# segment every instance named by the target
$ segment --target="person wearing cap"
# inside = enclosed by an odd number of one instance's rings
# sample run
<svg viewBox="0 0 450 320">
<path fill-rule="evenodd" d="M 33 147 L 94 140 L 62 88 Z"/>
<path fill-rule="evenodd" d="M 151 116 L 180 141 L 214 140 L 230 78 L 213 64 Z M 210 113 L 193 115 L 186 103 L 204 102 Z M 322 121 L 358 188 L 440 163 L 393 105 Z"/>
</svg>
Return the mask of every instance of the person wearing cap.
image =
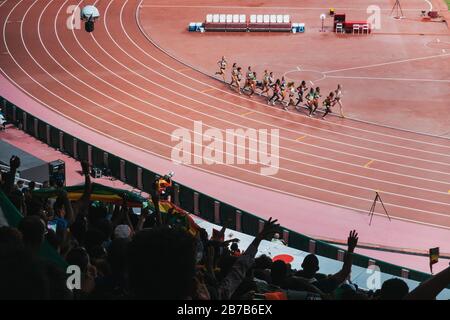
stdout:
<svg viewBox="0 0 450 320">
<path fill-rule="evenodd" d="M 161 198 L 159 199 L 168 200 L 171 192 L 172 184 L 172 180 L 170 175 L 165 175 L 164 177 L 158 178 L 155 182 L 155 190 L 156 194 Z"/>
<path fill-rule="evenodd" d="M 119 226 L 118 224 L 114 230 L 114 238 L 117 239 L 123 239 L 130 240 L 132 235 L 132 231 L 130 227 L 128 225 L 124 224 L 120 224 Z"/>
</svg>

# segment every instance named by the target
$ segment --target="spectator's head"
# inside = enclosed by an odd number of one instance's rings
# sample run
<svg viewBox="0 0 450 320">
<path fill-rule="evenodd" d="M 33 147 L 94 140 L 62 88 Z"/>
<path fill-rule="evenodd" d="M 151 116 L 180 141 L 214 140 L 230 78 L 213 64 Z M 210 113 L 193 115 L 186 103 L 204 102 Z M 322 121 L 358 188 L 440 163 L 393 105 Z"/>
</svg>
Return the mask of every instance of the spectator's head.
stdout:
<svg viewBox="0 0 450 320">
<path fill-rule="evenodd" d="M 195 271 L 195 239 L 184 230 L 178 228 L 160 227 L 143 230 L 136 234 L 128 247 L 128 264 L 130 289 L 134 297 L 140 299 L 186 299 L 192 294 Z"/>
<path fill-rule="evenodd" d="M 32 181 L 28 184 L 28 188 L 30 192 L 34 190 L 36 185 L 34 181 Z"/>
<path fill-rule="evenodd" d="M 379 293 L 379 299 L 382 300 L 400 300 L 402 299 L 408 294 L 409 290 L 408 286 L 404 280 L 397 278 L 393 278 L 384 282 Z"/>
<path fill-rule="evenodd" d="M 24 186 L 24 181 L 22 180 L 18 180 L 17 182 L 17 186 L 19 190 L 22 190 Z"/>
<path fill-rule="evenodd" d="M 58 197 L 54 203 L 53 205 L 53 209 L 54 215 L 58 217 L 63 218 L 65 217 L 64 200 L 63 198 L 59 197 Z"/>
<path fill-rule="evenodd" d="M 122 225 L 117 225 L 115 229 L 114 230 L 114 238 L 117 239 L 125 239 L 127 240 L 131 238 L 131 230 L 129 226 L 124 224 L 120 224 Z"/>
<path fill-rule="evenodd" d="M 312 254 L 308 254 L 304 259 L 301 266 L 306 275 L 313 277 L 319 270 L 319 261 L 316 255 Z"/>
<path fill-rule="evenodd" d="M 79 267 L 82 273 L 86 273 L 90 264 L 90 259 L 88 254 L 86 250 L 82 247 L 78 247 L 70 250 L 67 254 L 66 258 L 66 262 L 70 265 L 75 265 Z"/>
<path fill-rule="evenodd" d="M 19 222 L 18 228 L 21 232 L 23 236 L 23 241 L 26 247 L 34 251 L 38 251 L 43 243 L 44 239 L 47 229 L 44 222 L 37 216 L 26 216 Z"/>
<path fill-rule="evenodd" d="M 100 230 L 96 229 L 90 229 L 85 233 L 84 242 L 85 247 L 89 253 L 93 247 L 104 245 L 103 244 L 105 240 L 105 235 Z"/>
<path fill-rule="evenodd" d="M 235 242 L 233 243 L 232 243 L 230 248 L 232 252 L 233 251 L 234 252 L 239 250 L 238 244 Z"/>
<path fill-rule="evenodd" d="M 1 228 L 0 226 L 0 245 L 6 246 L 10 247 L 15 246 L 17 247 L 22 245 L 23 244 L 22 239 L 22 235 L 20 231 L 18 229 L 6 226 L 2 226 Z"/>
<path fill-rule="evenodd" d="M 71 232 L 74 238 L 77 240 L 79 244 L 84 245 L 85 237 L 87 230 L 87 220 L 84 216 L 80 215 L 77 215 L 74 222 L 71 226 Z"/>
<path fill-rule="evenodd" d="M 102 218 L 95 223 L 95 227 L 104 235 L 104 240 L 102 241 L 106 241 L 110 240 L 113 233 L 113 227 L 110 220 L 106 219 L 107 218 Z"/>
<path fill-rule="evenodd" d="M 43 188 L 49 188 L 50 186 L 49 180 L 48 182 L 47 180 L 43 182 L 42 187 Z"/>
<path fill-rule="evenodd" d="M 277 260 L 272 264 L 271 271 L 271 275 L 272 283 L 276 285 L 281 285 L 282 283 L 285 279 L 287 275 L 287 266 L 285 262 L 281 260 Z"/>
<path fill-rule="evenodd" d="M 266 269 L 270 269 L 273 263 L 272 259 L 266 255 L 261 255 L 255 259 L 254 266 L 255 269 L 259 269 L 263 270 Z"/>
</svg>

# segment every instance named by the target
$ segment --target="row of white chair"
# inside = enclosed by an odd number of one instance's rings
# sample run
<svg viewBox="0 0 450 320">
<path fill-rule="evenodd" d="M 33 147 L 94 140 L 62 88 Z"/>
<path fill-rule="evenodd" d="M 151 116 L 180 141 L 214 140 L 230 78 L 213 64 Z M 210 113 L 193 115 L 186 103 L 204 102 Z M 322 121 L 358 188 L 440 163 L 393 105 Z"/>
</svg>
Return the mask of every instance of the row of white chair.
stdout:
<svg viewBox="0 0 450 320">
<path fill-rule="evenodd" d="M 276 15 L 274 14 L 270 15 L 266 14 L 267 15 L 251 15 L 250 18 L 250 23 L 290 23 L 290 15 L 280 15 L 282 14 Z"/>
<path fill-rule="evenodd" d="M 206 19 L 206 23 L 246 23 L 247 19 L 245 14 L 207 14 Z M 276 15 L 274 14 L 270 15 L 250 15 L 250 23 L 290 23 L 290 15 Z"/>
</svg>

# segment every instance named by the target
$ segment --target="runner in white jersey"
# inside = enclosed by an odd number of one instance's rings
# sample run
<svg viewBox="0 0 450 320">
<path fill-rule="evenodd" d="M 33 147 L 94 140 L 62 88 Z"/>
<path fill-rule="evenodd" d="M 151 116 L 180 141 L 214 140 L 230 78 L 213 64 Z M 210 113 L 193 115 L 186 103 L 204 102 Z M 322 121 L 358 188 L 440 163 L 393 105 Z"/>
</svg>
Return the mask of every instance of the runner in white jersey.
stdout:
<svg viewBox="0 0 450 320">
<path fill-rule="evenodd" d="M 294 99 L 296 91 L 295 84 L 294 82 L 289 82 L 287 85 L 287 90 L 289 98 L 289 100 L 284 107 L 284 110 L 288 110 L 288 109 L 290 105 L 294 105 L 295 107 L 295 103 Z"/>
<path fill-rule="evenodd" d="M 346 117 L 344 116 L 343 107 L 341 99 L 343 95 L 342 92 L 342 88 L 340 84 L 338 84 L 337 88 L 334 92 L 335 98 L 334 96 L 333 106 L 337 104 L 339 105 L 340 115 L 341 119 L 342 118 Z"/>
<path fill-rule="evenodd" d="M 215 73 L 215 75 L 221 75 L 223 79 L 224 82 L 226 82 L 225 75 L 225 71 L 227 66 L 227 62 L 224 56 L 221 57 L 223 58 L 219 61 L 217 63 L 220 69 L 220 70 Z"/>
</svg>

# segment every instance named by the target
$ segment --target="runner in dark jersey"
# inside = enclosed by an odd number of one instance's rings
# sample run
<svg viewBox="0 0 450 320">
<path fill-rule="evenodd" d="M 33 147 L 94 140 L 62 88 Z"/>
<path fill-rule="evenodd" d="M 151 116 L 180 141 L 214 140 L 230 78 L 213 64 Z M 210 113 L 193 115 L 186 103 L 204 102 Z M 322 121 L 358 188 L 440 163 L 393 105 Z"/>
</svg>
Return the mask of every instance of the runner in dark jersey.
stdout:
<svg viewBox="0 0 450 320">
<path fill-rule="evenodd" d="M 311 117 L 313 112 L 313 107 L 314 107 L 313 103 L 315 94 L 315 92 L 313 88 L 311 88 L 309 92 L 306 96 L 306 107 L 308 108 L 309 112 L 309 117 Z"/>
<path fill-rule="evenodd" d="M 322 118 L 324 120 L 327 114 L 332 112 L 331 109 L 331 107 L 334 102 L 334 94 L 335 93 L 331 92 L 329 94 L 323 102 L 323 106 L 325 107 L 325 112 Z"/>
<path fill-rule="evenodd" d="M 269 85 L 270 74 L 269 73 L 266 69 L 264 72 L 262 83 L 262 90 L 259 94 L 260 96 L 264 94 L 269 95 L 268 93 L 270 88 Z"/>
<path fill-rule="evenodd" d="M 314 94 L 313 105 L 313 110 L 312 112 L 314 115 L 319 105 L 319 100 L 321 96 L 320 91 L 320 87 L 317 87 L 315 90 Z"/>
<path fill-rule="evenodd" d="M 295 105 L 297 110 L 299 110 L 299 105 L 304 101 L 303 96 L 305 92 L 306 92 L 308 88 L 307 89 L 306 82 L 304 81 L 302 81 L 300 85 L 297 88 L 297 92 L 298 96 L 297 101 Z"/>
<path fill-rule="evenodd" d="M 275 102 L 281 99 L 281 83 L 279 79 L 277 79 L 273 87 L 273 94 L 272 96 L 268 101 L 269 106 L 270 104 L 275 105 Z"/>
</svg>

